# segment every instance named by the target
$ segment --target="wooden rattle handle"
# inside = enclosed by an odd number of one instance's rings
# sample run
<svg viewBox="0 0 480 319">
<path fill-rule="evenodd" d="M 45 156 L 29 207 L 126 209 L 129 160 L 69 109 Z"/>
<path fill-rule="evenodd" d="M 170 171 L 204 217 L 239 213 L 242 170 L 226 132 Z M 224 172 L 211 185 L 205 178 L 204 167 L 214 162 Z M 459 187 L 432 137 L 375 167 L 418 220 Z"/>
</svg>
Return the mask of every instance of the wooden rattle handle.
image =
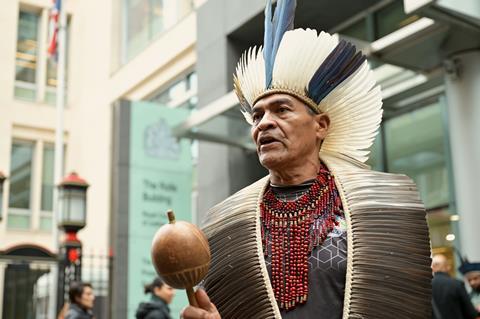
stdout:
<svg viewBox="0 0 480 319">
<path fill-rule="evenodd" d="M 198 304 L 196 299 L 195 294 L 192 287 L 188 287 L 187 289 L 186 287 L 187 298 L 188 296 L 189 303 L 191 306 L 198 307 Z"/>
</svg>

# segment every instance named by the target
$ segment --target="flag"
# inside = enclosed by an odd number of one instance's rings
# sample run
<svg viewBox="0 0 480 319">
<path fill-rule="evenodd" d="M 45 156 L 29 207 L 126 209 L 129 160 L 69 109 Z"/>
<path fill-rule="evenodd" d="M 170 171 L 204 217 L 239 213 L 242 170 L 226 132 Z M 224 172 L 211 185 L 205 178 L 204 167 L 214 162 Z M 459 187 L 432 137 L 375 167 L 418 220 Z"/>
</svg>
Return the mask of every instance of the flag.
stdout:
<svg viewBox="0 0 480 319">
<path fill-rule="evenodd" d="M 61 0 L 52 0 L 53 2 L 53 7 L 51 8 L 50 17 L 49 36 L 50 36 L 48 48 L 48 53 L 50 57 L 56 60 L 57 56 L 57 43 L 59 22 L 59 18 L 61 7 Z"/>
</svg>

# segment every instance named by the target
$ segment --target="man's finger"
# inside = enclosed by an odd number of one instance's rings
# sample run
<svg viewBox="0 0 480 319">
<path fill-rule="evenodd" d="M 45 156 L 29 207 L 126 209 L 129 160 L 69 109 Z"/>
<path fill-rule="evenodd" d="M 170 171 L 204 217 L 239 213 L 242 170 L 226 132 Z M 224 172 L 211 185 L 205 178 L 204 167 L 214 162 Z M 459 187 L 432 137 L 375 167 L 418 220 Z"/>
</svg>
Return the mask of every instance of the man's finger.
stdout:
<svg viewBox="0 0 480 319">
<path fill-rule="evenodd" d="M 209 312 L 215 312 L 217 311 L 216 307 L 212 304 L 206 292 L 202 289 L 199 289 L 195 292 L 195 296 L 197 300 L 197 302 L 200 308 L 207 310 Z"/>
<path fill-rule="evenodd" d="M 186 306 L 188 307 L 184 308 L 182 312 L 180 317 L 184 319 L 205 319 L 209 318 L 209 314 L 206 310 L 191 306 Z"/>
</svg>

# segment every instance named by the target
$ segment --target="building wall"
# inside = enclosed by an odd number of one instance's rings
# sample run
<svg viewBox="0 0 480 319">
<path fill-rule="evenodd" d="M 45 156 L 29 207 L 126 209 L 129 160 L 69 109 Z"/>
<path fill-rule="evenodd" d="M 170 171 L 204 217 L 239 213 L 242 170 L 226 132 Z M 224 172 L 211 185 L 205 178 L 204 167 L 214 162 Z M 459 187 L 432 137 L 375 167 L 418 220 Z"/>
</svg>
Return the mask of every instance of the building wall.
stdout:
<svg viewBox="0 0 480 319">
<path fill-rule="evenodd" d="M 115 38 L 119 37 L 119 31 L 111 28 L 113 21 L 112 4 L 108 1 L 86 1 L 76 2 L 66 0 L 67 8 L 71 21 L 68 73 L 68 94 L 64 125 L 67 148 L 65 156 L 65 172 L 74 170 L 89 182 L 87 227 L 79 233 L 86 247 L 107 247 L 106 227 L 109 208 L 111 133 L 111 103 L 122 98 L 137 100 L 144 99 L 186 70 L 192 69 L 195 63 L 196 21 L 194 13 L 188 15 L 173 28 L 166 32 L 136 57 L 113 72 L 110 64 L 111 57 L 117 53 L 111 48 Z M 10 1 L 3 6 L 1 13 L 2 27 L 1 33 L 6 45 L 0 53 L 1 79 L 3 84 L 0 88 L 1 137 L 0 142 L 0 168 L 7 176 L 9 172 L 10 151 L 12 136 L 39 138 L 54 143 L 56 106 L 44 103 L 27 102 L 14 98 L 16 38 L 19 1 Z M 26 0 L 21 3 L 37 7 L 50 7 L 50 0 Z M 3 210 L 6 215 L 8 206 L 8 181 L 7 179 Z M 50 248 L 48 234 L 42 234 L 43 244 Z M 17 242 L 15 238 L 9 236 L 6 241 Z M 1 223 L 2 231 L 5 231 L 5 223 Z M 16 235 L 10 231 L 7 235 Z"/>
<path fill-rule="evenodd" d="M 75 170 L 89 182 L 87 209 L 87 227 L 79 233 L 86 255 L 94 254 L 104 256 L 108 255 L 108 222 L 110 182 L 110 129 L 111 117 L 108 97 L 105 92 L 109 82 L 110 39 L 109 28 L 109 2 L 81 1 L 68 1 L 64 1 L 70 20 L 70 30 L 67 79 L 68 87 L 66 107 L 64 112 L 65 174 Z M 42 150 L 42 145 L 46 143 L 53 145 L 55 141 L 56 110 L 54 105 L 41 101 L 24 101 L 14 96 L 15 69 L 19 8 L 30 8 L 37 11 L 43 10 L 41 24 L 44 32 L 39 35 L 37 61 L 46 61 L 46 52 L 48 20 L 48 8 L 52 5 L 50 0 L 28 0 L 24 1 L 8 1 L 2 4 L 0 35 L 5 40 L 0 55 L 1 83 L 0 92 L 0 168 L 6 175 L 10 175 L 11 141 L 17 139 L 37 141 L 34 153 Z M 14 246 L 25 245 L 42 248 L 56 253 L 51 229 L 40 230 L 41 158 L 34 155 L 31 202 L 31 229 L 16 230 L 7 226 L 9 217 L 8 199 L 10 180 L 6 179 L 3 206 L 3 219 L 0 223 L 0 250 L 4 251 Z M 38 80 L 44 82 L 46 78 L 45 70 L 37 63 Z M 3 284 L 0 289 L 3 295 Z"/>
<path fill-rule="evenodd" d="M 84 254 L 97 254 L 105 256 L 109 254 L 109 221 L 111 205 L 112 104 L 119 99 L 141 100 L 147 98 L 182 74 L 193 69 L 196 61 L 195 45 L 196 41 L 196 15 L 193 11 L 152 41 L 147 48 L 123 65 L 116 64 L 113 58 L 119 56 L 119 40 L 122 30 L 118 5 L 119 1 L 100 1 L 88 0 L 82 1 L 64 0 L 70 20 L 68 67 L 68 92 L 64 118 L 66 152 L 65 157 L 65 174 L 75 171 L 90 184 L 87 195 L 87 226 L 78 233 L 83 244 Z M 18 138 L 54 144 L 55 139 L 56 115 L 55 105 L 37 101 L 22 101 L 14 96 L 15 64 L 19 6 L 40 10 L 51 7 L 51 0 L 13 0 L 3 3 L 0 12 L 2 47 L 0 51 L 0 124 L 0 170 L 8 176 L 10 172 L 10 158 L 12 139 Z M 0 223 L 0 251 L 22 244 L 36 245 L 52 251 L 55 243 L 50 232 L 38 230 L 40 209 L 38 204 L 32 208 L 32 228 L 24 230 L 16 230 L 7 228 L 9 183 L 8 178 L 5 183 L 3 198 L 3 219 Z M 37 160 L 34 164 L 34 181 L 32 189 L 32 202 L 38 203 L 41 195 L 40 181 L 41 169 Z M 42 44 L 38 54 L 46 58 L 46 45 Z M 48 23 L 48 11 L 44 10 L 44 23 Z M 48 40 L 45 33 L 40 40 Z M 199 7 L 204 1 L 195 1 Z"/>
<path fill-rule="evenodd" d="M 233 90 L 233 82 L 232 78 L 237 60 L 241 53 L 241 49 L 235 47 L 228 37 L 230 33 L 261 12 L 264 4 L 257 1 L 232 1 L 210 0 L 198 10 L 198 42 L 197 49 L 198 59 L 197 64 L 199 109 Z M 224 145 L 207 142 L 200 142 L 199 149 L 198 176 L 198 187 L 199 191 L 198 202 L 198 221 L 202 220 L 209 208 L 216 204 L 253 181 L 265 175 L 266 171 L 259 165 L 255 154 L 248 155 L 242 150 Z M 216 128 L 221 135 L 231 128 L 227 126 Z"/>
</svg>

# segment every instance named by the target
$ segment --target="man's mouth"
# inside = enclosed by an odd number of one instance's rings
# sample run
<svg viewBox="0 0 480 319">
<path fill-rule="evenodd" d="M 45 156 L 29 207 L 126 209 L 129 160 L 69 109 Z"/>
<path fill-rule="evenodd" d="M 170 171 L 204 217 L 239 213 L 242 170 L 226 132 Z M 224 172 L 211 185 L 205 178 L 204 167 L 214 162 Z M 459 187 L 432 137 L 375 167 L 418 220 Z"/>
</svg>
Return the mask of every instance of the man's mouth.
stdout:
<svg viewBox="0 0 480 319">
<path fill-rule="evenodd" d="M 278 140 L 270 136 L 263 136 L 258 139 L 258 142 L 259 146 L 267 145 L 271 144 L 275 142 L 278 142 Z"/>
</svg>

